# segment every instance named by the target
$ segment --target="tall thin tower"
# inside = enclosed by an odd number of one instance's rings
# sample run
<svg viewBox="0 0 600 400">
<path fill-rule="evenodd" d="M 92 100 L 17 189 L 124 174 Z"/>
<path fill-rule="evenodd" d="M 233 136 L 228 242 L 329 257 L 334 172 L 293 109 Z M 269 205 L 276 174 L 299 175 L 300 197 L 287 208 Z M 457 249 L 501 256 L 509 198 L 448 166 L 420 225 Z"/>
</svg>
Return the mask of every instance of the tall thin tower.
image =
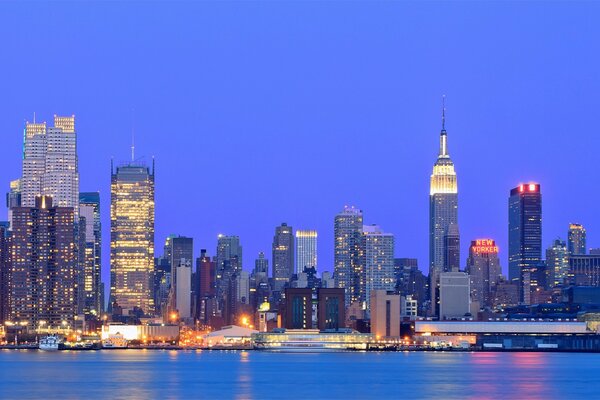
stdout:
<svg viewBox="0 0 600 400">
<path fill-rule="evenodd" d="M 433 172 L 430 179 L 430 226 L 429 233 L 430 263 L 429 271 L 430 279 L 430 297 L 432 305 L 431 310 L 436 310 L 437 298 L 439 283 L 439 273 L 450 270 L 450 266 L 444 264 L 448 253 L 446 238 L 451 224 L 455 227 L 451 233 L 458 234 L 458 197 L 457 178 L 453 163 L 448 153 L 447 142 L 447 132 L 445 128 L 445 103 L 442 109 L 442 128 L 440 134 L 440 141 L 439 154 L 433 168 Z M 460 259 L 460 255 L 455 255 L 455 259 Z"/>
</svg>

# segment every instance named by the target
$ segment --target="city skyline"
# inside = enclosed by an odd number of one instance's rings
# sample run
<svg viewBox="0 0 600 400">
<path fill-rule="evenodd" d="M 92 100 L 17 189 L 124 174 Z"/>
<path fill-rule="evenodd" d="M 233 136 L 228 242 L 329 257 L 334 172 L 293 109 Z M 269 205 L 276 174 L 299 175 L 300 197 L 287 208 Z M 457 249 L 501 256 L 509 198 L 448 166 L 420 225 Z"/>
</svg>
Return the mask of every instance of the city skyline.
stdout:
<svg viewBox="0 0 600 400">
<path fill-rule="evenodd" d="M 108 165 L 112 156 L 115 160 L 128 159 L 133 115 L 137 154 L 155 155 L 159 166 L 156 182 L 156 245 L 171 233 L 194 237 L 194 257 L 204 247 L 212 257 L 218 233 L 239 236 L 247 254 L 246 271 L 260 250 L 269 255 L 274 227 L 286 220 L 293 227 L 309 226 L 319 232 L 319 271 L 333 271 L 333 217 L 346 203 L 364 210 L 367 221 L 381 224 L 396 237 L 396 257 L 418 258 L 420 270 L 427 270 L 427 192 L 429 168 L 435 158 L 440 122 L 440 95 L 447 94 L 447 124 L 460 185 L 461 269 L 465 266 L 468 243 L 479 237 L 488 237 L 498 242 L 503 273 L 507 273 L 507 190 L 521 183 L 538 182 L 544 187 L 544 235 L 541 248 L 546 249 L 557 236 L 566 241 L 569 223 L 583 223 L 588 233 L 588 247 L 597 247 L 599 223 L 594 214 L 592 195 L 574 198 L 564 191 L 565 183 L 589 189 L 587 171 L 593 170 L 593 144 L 598 140 L 591 134 L 594 85 L 574 84 L 589 96 L 575 95 L 561 86 L 567 77 L 550 64 L 539 81 L 527 82 L 508 73 L 498 75 L 499 84 L 492 84 L 487 77 L 476 76 L 469 85 L 459 85 L 465 77 L 458 69 L 469 65 L 456 59 L 457 66 L 448 65 L 442 77 L 427 69 L 415 85 L 404 93 L 391 93 L 379 85 L 389 81 L 395 88 L 407 84 L 404 72 L 414 72 L 409 65 L 406 69 L 386 67 L 386 60 L 396 67 L 401 59 L 374 52 L 375 60 L 367 65 L 367 72 L 384 67 L 382 76 L 366 87 L 366 80 L 358 79 L 361 95 L 343 99 L 343 94 L 327 94 L 319 105 L 336 100 L 342 102 L 329 117 L 310 111 L 310 118 L 275 107 L 259 107 L 260 124 L 242 111 L 244 102 L 225 107 L 224 101 L 235 97 L 239 90 L 227 89 L 214 105 L 233 112 L 249 125 L 242 130 L 253 138 L 249 139 L 219 111 L 205 123 L 206 114 L 189 105 L 180 108 L 181 121 L 174 121 L 171 107 L 161 114 L 129 92 L 125 100 L 100 111 L 85 94 L 94 89 L 90 83 L 74 89 L 72 97 L 63 94 L 41 99 L 25 98 L 10 86 L 7 94 L 17 101 L 7 105 L 2 125 L 5 156 L 0 177 L 7 193 L 9 182 L 20 176 L 23 118 L 31 120 L 37 110 L 37 120 L 50 122 L 52 114 L 76 115 L 77 123 L 80 191 L 100 191 L 103 214 L 103 281 L 108 282 L 109 229 L 108 214 Z M 304 161 L 308 153 L 314 165 L 305 165 L 303 173 L 315 180 L 316 195 L 294 187 L 295 179 L 285 180 L 272 166 L 287 162 L 292 166 Z M 378 163 L 364 163 L 351 174 L 339 174 L 339 167 L 351 159 L 337 154 L 352 151 L 352 159 L 374 153 Z M 177 205 L 184 197 L 198 202 L 198 218 L 188 218 Z M 49 90 L 68 76 L 60 74 L 57 83 L 44 82 L 45 73 L 33 75 L 26 87 L 41 83 L 41 90 Z M 524 72 L 535 67 L 543 57 L 543 47 L 522 60 Z M 341 40 L 346 25 L 338 21 L 337 30 L 317 27 L 328 39 Z M 509 51 L 509 42 L 484 29 L 484 37 L 499 45 L 500 54 Z M 445 48 L 432 44 L 427 51 L 443 50 L 444 55 L 465 52 L 450 39 Z M 371 39 L 380 40 L 378 50 L 389 50 L 398 43 L 376 32 Z M 544 78 L 552 74 L 552 87 L 562 94 L 542 97 Z M 285 66 L 295 71 L 292 61 L 309 50 L 301 46 L 296 53 L 286 52 Z M 447 31 L 451 38 L 472 45 L 463 28 Z M 178 172 L 189 171 L 202 183 L 184 186 Z M 283 99 L 305 107 L 299 87 Z M 560 48 L 560 55 L 585 57 L 581 48 Z M 220 162 L 219 150 L 230 145 L 230 167 Z M 270 70 L 267 75 L 251 70 L 268 83 L 281 77 Z M 313 89 L 331 75 L 323 74 L 307 84 Z M 380 98 L 382 106 L 374 111 L 365 99 Z M 236 189 L 225 189 L 228 175 L 235 174 Z M 583 77 L 594 69 L 593 64 L 576 67 Z M 324 53 L 327 72 L 339 64 Z M 561 18 L 583 17 L 575 6 Z M 140 43 L 128 37 L 120 52 Z M 397 36 L 400 32 L 385 17 L 383 23 Z M 290 32 L 309 34 L 304 28 L 291 24 Z M 391 184 L 390 196 L 381 196 L 378 191 Z M 356 9 L 343 11 L 360 22 Z M 416 51 L 420 61 L 430 60 L 430 55 Z M 288 132 L 285 141 L 274 134 L 282 129 Z M 573 103 L 569 109 L 562 109 L 557 100 Z M 586 44 L 586 30 L 574 33 Z M 188 127 L 200 126 L 201 135 L 192 134 Z M 67 19 L 68 11 L 59 10 L 57 19 Z M 408 7 L 407 13 L 419 15 L 419 7 Z M 205 194 L 196 190 L 214 188 L 217 194 Z M 343 61 L 355 61 L 350 53 L 342 53 Z M 341 85 L 347 81 L 336 77 L 331 85 Z M 272 21 L 272 17 L 255 10 L 259 17 Z M 563 140 L 568 131 L 578 140 Z M 525 13 L 535 11 L 535 6 L 523 6 Z M 350 68 L 351 77 L 360 77 L 358 70 Z M 66 33 L 76 28 L 64 21 Z M 181 91 L 186 87 L 180 81 L 173 86 Z M 367 133 L 373 140 L 356 141 Z M 434 77 L 434 83 L 424 84 L 424 78 Z M 513 22 L 513 31 L 526 28 Z M 129 69 L 140 65 L 130 58 Z M 235 43 L 226 41 L 227 48 L 236 49 Z M 501 91 L 501 83 L 515 89 Z M 460 19 L 448 22 L 456 29 Z M 382 119 L 376 125 L 366 125 L 374 119 Z M 118 124 L 107 123 L 114 117 Z M 166 46 L 166 39 L 156 46 Z M 386 6 L 374 7 L 380 12 Z"/>
</svg>

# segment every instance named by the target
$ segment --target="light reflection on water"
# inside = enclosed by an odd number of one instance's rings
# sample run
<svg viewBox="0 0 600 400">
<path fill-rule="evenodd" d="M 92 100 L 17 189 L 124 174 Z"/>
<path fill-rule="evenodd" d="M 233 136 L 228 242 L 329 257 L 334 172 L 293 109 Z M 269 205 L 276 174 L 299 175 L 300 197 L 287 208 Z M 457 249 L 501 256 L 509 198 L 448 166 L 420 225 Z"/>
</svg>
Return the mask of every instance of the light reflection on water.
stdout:
<svg viewBox="0 0 600 400">
<path fill-rule="evenodd" d="M 406 398 L 479 399 L 518 398 L 599 398 L 600 354 L 526 353 L 423 353 L 419 352 L 375 353 L 282 354 L 245 351 L 167 351 L 112 350 L 72 352 L 0 351 L 0 398 L 59 398 L 64 399 L 127 398 L 136 399 L 159 398 L 169 399 L 186 398 L 233 398 L 242 400 L 272 398 L 302 399 L 309 398 Z"/>
</svg>

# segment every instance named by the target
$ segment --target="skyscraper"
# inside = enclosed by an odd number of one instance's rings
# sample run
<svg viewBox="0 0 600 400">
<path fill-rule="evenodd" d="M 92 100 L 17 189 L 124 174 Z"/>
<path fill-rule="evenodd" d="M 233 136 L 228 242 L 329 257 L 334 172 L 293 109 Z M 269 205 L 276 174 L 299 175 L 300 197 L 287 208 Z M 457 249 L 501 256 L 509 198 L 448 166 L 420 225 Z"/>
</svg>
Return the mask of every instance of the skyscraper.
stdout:
<svg viewBox="0 0 600 400">
<path fill-rule="evenodd" d="M 345 302 L 347 306 L 354 302 L 359 300 L 360 294 L 360 288 L 364 286 L 364 266 L 363 253 L 361 249 L 362 240 L 363 218 L 363 212 L 353 206 L 345 206 L 342 212 L 336 215 L 334 221 L 334 276 L 337 287 L 345 289 Z"/>
<path fill-rule="evenodd" d="M 238 236 L 233 236 L 219 235 L 218 238 L 216 260 L 216 292 L 219 309 L 224 320 L 228 322 L 233 321 L 233 315 L 230 314 L 235 307 L 234 301 L 236 293 L 231 293 L 231 286 L 235 287 L 236 274 L 242 269 L 242 247 Z"/>
<path fill-rule="evenodd" d="M 8 233 L 8 223 L 0 224 L 0 324 L 4 324 L 4 322 L 8 320 L 9 314 L 9 290 L 10 286 L 9 281 L 10 274 L 9 267 L 9 256 Z"/>
<path fill-rule="evenodd" d="M 386 233 L 377 225 L 363 226 L 363 239 L 365 274 L 364 280 L 365 284 L 360 289 L 359 301 L 365 302 L 367 313 L 370 309 L 371 292 L 378 290 L 390 291 L 394 290 L 396 284 L 394 270 L 394 237 L 391 233 Z"/>
<path fill-rule="evenodd" d="M 76 222 L 78 220 L 79 180 L 75 123 L 75 116 L 63 117 L 54 115 L 54 127 L 46 127 L 46 123 L 26 123 L 24 139 L 23 174 L 21 182 L 21 204 L 25 207 L 34 207 L 36 196 L 47 195 L 52 197 L 54 205 L 58 207 L 70 207 L 74 209 Z"/>
<path fill-rule="evenodd" d="M 268 277 L 268 259 L 265 258 L 265 256 L 264 252 L 259 252 L 258 258 L 255 261 L 255 267 L 253 273 L 256 274 L 263 274 Z"/>
<path fill-rule="evenodd" d="M 114 172 L 111 164 L 111 298 L 124 310 L 131 310 L 135 307 L 140 308 L 147 315 L 152 315 L 155 310 L 151 282 L 153 276 L 154 260 L 154 236 L 155 204 L 154 199 L 155 185 L 154 162 L 152 168 L 132 163 L 118 167 Z"/>
<path fill-rule="evenodd" d="M 451 223 L 449 226 L 444 238 L 445 253 L 444 254 L 444 272 L 458 272 L 460 268 L 460 238 L 458 226 L 457 224 Z"/>
<path fill-rule="evenodd" d="M 83 256 L 79 266 L 82 275 L 83 291 L 84 302 L 83 311 L 86 316 L 99 317 L 102 309 L 100 288 L 101 286 L 101 233 L 100 196 L 99 192 L 84 192 L 79 194 L 79 211 L 80 219 L 84 219 L 84 229 L 80 234 L 84 239 L 80 251 Z"/>
<path fill-rule="evenodd" d="M 176 236 L 171 238 L 169 242 L 170 248 L 168 252 L 170 256 L 171 274 L 171 294 L 172 304 L 170 304 L 171 309 L 179 312 L 180 318 L 191 318 L 191 272 L 193 260 L 193 239 L 188 237 Z M 178 272 L 183 272 L 184 276 L 179 277 Z"/>
<path fill-rule="evenodd" d="M 470 279 L 471 293 L 471 301 L 478 301 L 481 307 L 492 307 L 493 299 L 493 294 L 501 277 L 501 267 L 498 255 L 498 247 L 493 239 L 478 239 L 471 242 L 467 264 L 466 272 L 468 273 Z"/>
<path fill-rule="evenodd" d="M 8 211 L 8 224 L 9 230 L 12 225 L 12 208 L 21 206 L 21 179 L 17 179 L 10 182 L 10 190 L 8 194 L 7 192 L 6 199 L 6 204 Z"/>
<path fill-rule="evenodd" d="M 447 144 L 447 132 L 445 128 L 445 108 L 443 108 L 442 119 L 442 129 L 440 135 L 440 143 L 439 154 L 433 168 L 433 172 L 430 179 L 430 226 L 429 233 L 430 265 L 429 269 L 430 281 L 430 296 L 432 304 L 431 310 L 435 310 L 439 283 L 439 274 L 443 271 L 448 271 L 452 269 L 446 264 L 446 260 L 453 263 L 460 259 L 460 255 L 455 247 L 450 253 L 446 243 L 454 244 L 459 243 L 458 230 L 449 233 L 450 224 L 458 225 L 458 197 L 457 178 L 453 163 L 448 153 Z"/>
<path fill-rule="evenodd" d="M 557 239 L 553 241 L 551 246 L 547 248 L 546 253 L 547 281 L 548 287 L 553 287 L 563 285 L 566 283 L 568 277 L 569 267 L 569 256 L 570 254 L 567 248 L 567 245 L 564 240 Z"/>
<path fill-rule="evenodd" d="M 530 304 L 531 270 L 537 266 L 541 260 L 542 222 L 542 198 L 539 184 L 534 183 L 520 185 L 510 191 L 509 206 L 509 280 L 519 283 L 520 293 L 520 301 L 525 304 Z"/>
<path fill-rule="evenodd" d="M 285 223 L 282 223 L 280 226 L 276 227 L 272 247 L 272 258 L 273 278 L 278 289 L 281 289 L 285 283 L 289 281 L 294 273 L 294 241 L 293 228 Z"/>
<path fill-rule="evenodd" d="M 312 267 L 317 268 L 317 232 L 313 230 L 296 230 L 296 273 L 302 273 L 305 267 Z"/>
<path fill-rule="evenodd" d="M 75 270 L 76 260 L 74 228 L 74 210 L 70 207 L 55 207 L 52 202 L 52 198 L 48 196 L 38 196 L 34 207 L 19 207 L 13 209 L 13 222 L 11 254 L 11 282 L 9 294 L 10 310 L 10 318 L 14 321 L 26 322 L 30 328 L 64 329 L 73 326 L 76 309 L 75 288 Z"/>
<path fill-rule="evenodd" d="M 587 251 L 586 248 L 586 231 L 584 227 L 580 224 L 574 223 L 569 224 L 568 239 L 568 250 L 570 255 L 585 255 Z"/>
</svg>

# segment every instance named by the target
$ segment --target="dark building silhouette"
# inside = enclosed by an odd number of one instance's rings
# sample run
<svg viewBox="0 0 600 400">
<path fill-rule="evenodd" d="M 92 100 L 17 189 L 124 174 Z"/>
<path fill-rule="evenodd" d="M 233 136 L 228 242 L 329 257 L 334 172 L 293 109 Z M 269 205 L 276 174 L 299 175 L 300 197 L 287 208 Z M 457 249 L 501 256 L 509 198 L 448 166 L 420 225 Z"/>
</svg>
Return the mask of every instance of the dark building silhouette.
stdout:
<svg viewBox="0 0 600 400">
<path fill-rule="evenodd" d="M 318 329 L 322 330 L 329 329 L 334 329 L 336 330 L 345 327 L 345 296 L 344 289 L 340 288 L 317 288 L 318 307 L 317 312 Z"/>
<path fill-rule="evenodd" d="M 272 258 L 273 272 L 272 276 L 276 285 L 280 288 L 291 279 L 294 272 L 294 241 L 293 228 L 285 223 L 282 223 L 280 226 L 276 227 L 272 247 Z"/>
<path fill-rule="evenodd" d="M 520 185 L 510 191 L 509 206 L 509 280 L 518 283 L 519 287 L 520 301 L 524 304 L 530 304 L 531 288 L 531 274 L 542 258 L 542 201 L 540 185 L 536 183 L 530 183 Z"/>
<path fill-rule="evenodd" d="M 285 329 L 312 329 L 312 290 L 309 288 L 286 288 L 283 311 L 284 311 L 282 324 Z"/>
</svg>

